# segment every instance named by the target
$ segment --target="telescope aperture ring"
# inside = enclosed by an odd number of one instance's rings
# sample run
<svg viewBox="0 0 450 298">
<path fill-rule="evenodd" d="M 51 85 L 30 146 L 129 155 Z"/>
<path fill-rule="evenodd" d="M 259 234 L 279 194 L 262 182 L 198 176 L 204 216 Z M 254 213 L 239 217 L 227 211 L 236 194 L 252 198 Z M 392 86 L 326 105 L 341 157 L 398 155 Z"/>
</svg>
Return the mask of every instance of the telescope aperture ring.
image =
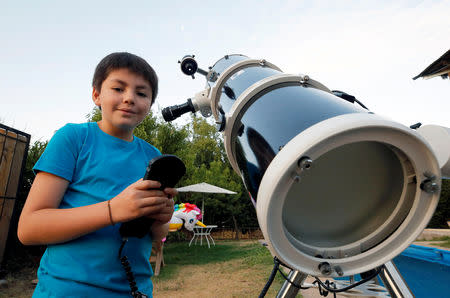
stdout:
<svg viewBox="0 0 450 298">
<path fill-rule="evenodd" d="M 256 206 L 259 224 L 273 254 L 283 262 L 291 265 L 297 270 L 316 276 L 322 275 L 317 266 L 325 260 L 333 267 L 338 266 L 342 272 L 331 272 L 330 276 L 337 277 L 342 274 L 346 276 L 368 271 L 389 261 L 409 246 L 420 234 L 433 214 L 439 199 L 439 193 L 428 193 L 420 190 L 420 184 L 425 178 L 424 173 L 434 173 L 439 181 L 440 169 L 436 158 L 427 142 L 416 132 L 404 126 L 372 114 L 355 113 L 337 116 L 315 124 L 299 134 L 286 144 L 270 163 L 261 181 Z M 298 182 L 293 182 L 292 173 L 298 169 L 298 159 L 303 156 L 308 156 L 314 163 L 314 168 L 305 172 L 308 176 L 317 166 L 321 158 L 334 149 L 358 143 L 359 142 L 373 143 L 377 147 L 383 147 L 397 157 L 401 164 L 404 184 L 400 198 L 394 198 L 393 203 L 397 205 L 394 215 L 388 216 L 385 222 L 381 222 L 379 227 L 372 232 L 359 234 L 353 230 L 349 230 L 356 238 L 347 243 L 338 241 L 336 247 L 317 246 L 315 240 L 292 235 L 283 217 L 287 197 L 294 183 L 302 183 L 303 179 Z M 313 223 L 303 223 L 300 217 L 291 219 L 308 228 L 315 230 Z M 373 177 L 379 180 L 377 185 L 383 185 L 386 177 Z M 337 250 L 342 256 L 333 256 L 333 250 Z M 340 195 L 336 193 L 333 199 L 338 200 Z M 327 188 L 327 181 L 323 181 L 323 188 Z M 358 251 L 358 245 L 367 247 Z M 369 194 L 360 194 L 362 199 Z M 351 214 L 349 210 L 342 214 Z M 303 198 L 296 198 L 300 203 Z M 358 202 L 362 207 L 364 202 Z M 338 220 L 335 225 L 341 225 Z"/>
<path fill-rule="evenodd" d="M 246 59 L 248 60 L 243 60 L 232 65 L 225 69 L 219 76 L 215 85 L 211 89 L 209 97 L 211 101 L 211 109 L 214 117 L 217 121 L 219 120 L 218 109 L 221 93 L 221 91 L 224 85 L 229 78 L 236 73 L 241 70 L 250 67 L 258 66 L 261 67 L 268 67 L 281 72 L 281 70 L 275 65 L 269 62 L 265 62 L 264 66 L 261 65 L 261 60 L 253 59 Z"/>
</svg>

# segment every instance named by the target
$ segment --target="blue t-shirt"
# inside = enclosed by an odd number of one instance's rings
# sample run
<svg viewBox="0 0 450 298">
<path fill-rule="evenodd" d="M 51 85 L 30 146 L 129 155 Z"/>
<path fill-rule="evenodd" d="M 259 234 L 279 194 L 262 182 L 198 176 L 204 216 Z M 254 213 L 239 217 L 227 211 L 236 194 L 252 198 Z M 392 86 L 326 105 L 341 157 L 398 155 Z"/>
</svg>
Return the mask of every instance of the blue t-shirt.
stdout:
<svg viewBox="0 0 450 298">
<path fill-rule="evenodd" d="M 95 123 L 68 124 L 57 131 L 49 143 L 45 151 L 34 167 L 35 172 L 43 171 L 62 177 L 70 182 L 59 208 L 71 208 L 89 205 L 109 200 L 117 195 L 128 186 L 143 177 L 149 160 L 161 154 L 156 148 L 136 136 L 131 143 L 104 133 Z M 130 297 L 130 289 L 126 274 L 117 256 L 121 243 L 119 231 L 120 224 L 115 224 L 65 243 L 49 245 L 42 258 L 38 272 L 39 282 L 32 297 Z M 130 238 L 123 250 L 122 254 L 127 256 L 136 280 L 138 289 L 151 297 L 153 286 L 150 278 L 153 274 L 149 261 L 151 250 L 151 238 L 149 234 L 142 239 Z"/>
</svg>

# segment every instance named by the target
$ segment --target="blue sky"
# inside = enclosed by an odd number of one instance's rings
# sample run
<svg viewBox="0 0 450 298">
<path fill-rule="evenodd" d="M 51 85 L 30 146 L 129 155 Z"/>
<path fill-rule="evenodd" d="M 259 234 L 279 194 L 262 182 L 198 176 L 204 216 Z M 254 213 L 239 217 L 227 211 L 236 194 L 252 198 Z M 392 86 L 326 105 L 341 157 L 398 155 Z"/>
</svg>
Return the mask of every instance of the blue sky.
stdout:
<svg viewBox="0 0 450 298">
<path fill-rule="evenodd" d="M 34 140 L 48 140 L 54 131 L 68 122 L 83 123 L 94 105 L 91 99 L 91 79 L 96 64 L 107 54 L 117 51 L 128 51 L 141 56 L 154 66 L 160 78 L 160 92 L 156 103 L 161 107 L 181 103 L 205 87 L 205 80 L 199 76 L 195 81 L 181 74 L 177 61 L 186 54 L 195 54 L 201 67 L 206 68 L 226 54 L 239 53 L 254 58 L 263 58 L 275 64 L 285 72 L 307 74 L 332 89 L 339 89 L 354 95 L 376 113 L 406 125 L 418 122 L 450 126 L 450 80 L 434 79 L 413 81 L 412 77 L 416 75 L 450 48 L 450 0 L 438 1 L 199 1 L 74 1 L 3 1 L 0 10 L 0 88 L 0 122 L 31 134 Z"/>
</svg>

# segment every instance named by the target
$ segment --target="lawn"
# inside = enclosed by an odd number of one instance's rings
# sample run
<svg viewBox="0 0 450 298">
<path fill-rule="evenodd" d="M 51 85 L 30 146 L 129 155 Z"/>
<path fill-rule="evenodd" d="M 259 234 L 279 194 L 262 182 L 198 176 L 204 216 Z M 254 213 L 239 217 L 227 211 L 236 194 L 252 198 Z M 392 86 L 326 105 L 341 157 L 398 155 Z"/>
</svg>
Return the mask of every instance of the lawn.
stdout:
<svg viewBox="0 0 450 298">
<path fill-rule="evenodd" d="M 210 248 L 206 245 L 189 247 L 187 242 L 173 243 L 166 243 L 164 250 L 164 255 L 166 266 L 162 268 L 159 276 L 153 277 L 155 297 L 257 297 L 265 285 L 273 267 L 272 258 L 268 250 L 256 241 L 217 241 L 215 246 Z M 31 282 L 36 276 L 36 268 L 23 268 L 23 269 L 7 275 L 8 287 L 0 287 L 0 297 L 31 297 L 34 287 Z M 278 273 L 266 297 L 274 297 L 281 287 L 283 281 Z"/>
<path fill-rule="evenodd" d="M 440 237 L 434 238 L 430 240 L 421 240 L 417 241 L 420 246 L 420 242 L 427 242 L 436 246 L 448 248 L 450 248 L 450 237 L 448 236 L 442 236 L 444 237 Z"/>
<path fill-rule="evenodd" d="M 164 255 L 166 266 L 162 268 L 160 275 L 153 278 L 155 288 L 154 293 L 155 297 L 257 297 L 266 283 L 273 266 L 273 260 L 268 250 L 256 241 L 221 241 L 209 249 L 205 246 L 193 246 L 189 247 L 187 243 L 168 243 L 164 248 Z M 283 280 L 277 275 L 266 297 L 275 297 L 282 284 Z"/>
<path fill-rule="evenodd" d="M 450 248 L 450 237 L 448 236 L 443 236 L 445 237 L 441 237 L 439 238 L 433 239 L 433 241 L 437 241 L 438 243 L 436 244 L 442 247 Z"/>
</svg>

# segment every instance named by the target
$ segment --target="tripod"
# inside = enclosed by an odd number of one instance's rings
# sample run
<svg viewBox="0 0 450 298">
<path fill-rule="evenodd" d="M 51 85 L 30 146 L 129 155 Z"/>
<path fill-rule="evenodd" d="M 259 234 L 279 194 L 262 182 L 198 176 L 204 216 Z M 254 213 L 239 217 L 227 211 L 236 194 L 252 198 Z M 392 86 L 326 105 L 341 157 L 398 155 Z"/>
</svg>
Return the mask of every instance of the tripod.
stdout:
<svg viewBox="0 0 450 298">
<path fill-rule="evenodd" d="M 390 261 L 381 266 L 381 269 L 379 275 L 383 282 L 386 289 L 391 297 L 406 298 L 415 297 L 412 293 L 393 261 Z M 288 274 L 288 280 L 284 282 L 284 283 L 277 295 L 277 298 L 293 298 L 298 294 L 299 288 L 294 286 L 293 284 L 298 285 L 302 285 L 308 276 L 308 274 L 303 273 L 299 271 L 293 270 Z M 370 293 L 370 290 L 368 290 L 363 294 L 359 294 L 359 296 L 373 296 L 381 291 L 377 290 L 375 294 L 375 292 Z"/>
</svg>

